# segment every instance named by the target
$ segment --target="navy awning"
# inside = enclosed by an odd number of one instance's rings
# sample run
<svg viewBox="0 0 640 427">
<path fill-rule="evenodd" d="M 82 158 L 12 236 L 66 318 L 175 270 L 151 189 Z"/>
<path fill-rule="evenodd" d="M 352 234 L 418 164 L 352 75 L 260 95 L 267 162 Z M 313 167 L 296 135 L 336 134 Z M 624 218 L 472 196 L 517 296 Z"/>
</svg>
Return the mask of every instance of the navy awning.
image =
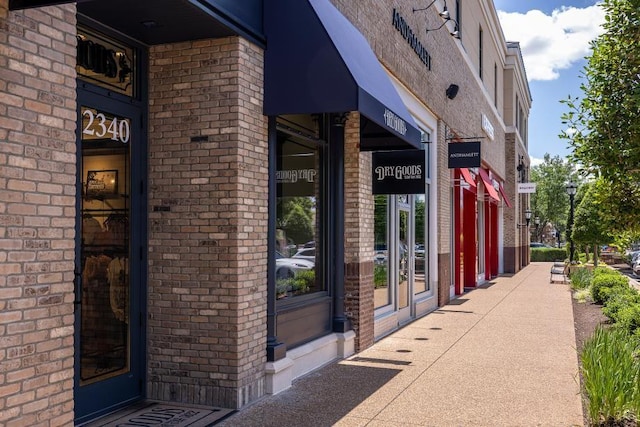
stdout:
<svg viewBox="0 0 640 427">
<path fill-rule="evenodd" d="M 361 150 L 421 149 L 419 130 L 400 97 L 365 38 L 328 0 L 265 0 L 265 31 L 267 39 L 267 48 L 265 54 L 265 94 L 264 111 L 266 115 L 329 113 L 356 111 L 361 112 Z"/>
</svg>

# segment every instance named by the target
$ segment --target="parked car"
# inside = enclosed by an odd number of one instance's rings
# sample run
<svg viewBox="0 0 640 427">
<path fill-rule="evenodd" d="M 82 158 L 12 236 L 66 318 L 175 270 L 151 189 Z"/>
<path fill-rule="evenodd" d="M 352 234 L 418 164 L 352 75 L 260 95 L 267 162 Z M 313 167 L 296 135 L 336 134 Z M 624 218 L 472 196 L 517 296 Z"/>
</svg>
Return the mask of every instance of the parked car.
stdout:
<svg viewBox="0 0 640 427">
<path fill-rule="evenodd" d="M 312 270 L 315 266 L 315 262 L 306 259 L 298 258 L 288 258 L 283 255 L 279 252 L 276 252 L 276 270 L 275 274 L 277 279 L 284 279 L 294 277 L 298 271 L 307 270 Z"/>
<path fill-rule="evenodd" d="M 630 251 L 626 254 L 629 258 L 630 263 L 633 267 L 633 265 L 638 259 L 640 259 L 640 250 L 635 250 L 637 251 Z"/>
<path fill-rule="evenodd" d="M 530 244 L 530 248 L 545 248 L 549 247 L 549 246 L 539 242 L 531 242 Z"/>
<path fill-rule="evenodd" d="M 315 263 L 316 255 L 316 251 L 315 247 L 311 247 L 313 248 L 307 248 L 301 249 L 295 253 L 292 257 L 293 258 L 300 258 L 314 261 Z"/>
<path fill-rule="evenodd" d="M 640 277 L 640 258 L 637 258 L 635 262 L 632 264 L 632 268 L 633 272 L 636 277 Z"/>
</svg>

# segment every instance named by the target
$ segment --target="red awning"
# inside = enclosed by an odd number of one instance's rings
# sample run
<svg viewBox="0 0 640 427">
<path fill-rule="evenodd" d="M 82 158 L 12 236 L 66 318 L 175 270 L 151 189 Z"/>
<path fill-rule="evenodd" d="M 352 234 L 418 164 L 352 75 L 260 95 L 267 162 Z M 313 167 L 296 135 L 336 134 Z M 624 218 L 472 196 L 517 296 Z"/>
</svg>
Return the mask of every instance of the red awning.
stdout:
<svg viewBox="0 0 640 427">
<path fill-rule="evenodd" d="M 512 206 L 512 205 L 506 194 L 502 185 L 503 184 L 499 184 L 499 191 L 507 207 L 511 208 Z"/>
<path fill-rule="evenodd" d="M 476 188 L 476 184 L 469 171 L 468 168 L 459 168 L 461 174 L 465 182 L 466 182 L 471 186 Z"/>
<path fill-rule="evenodd" d="M 496 190 L 493 186 L 486 170 L 481 168 L 479 168 L 479 173 L 481 178 L 490 197 L 496 201 L 500 201 L 499 195 L 498 194 Z"/>
</svg>

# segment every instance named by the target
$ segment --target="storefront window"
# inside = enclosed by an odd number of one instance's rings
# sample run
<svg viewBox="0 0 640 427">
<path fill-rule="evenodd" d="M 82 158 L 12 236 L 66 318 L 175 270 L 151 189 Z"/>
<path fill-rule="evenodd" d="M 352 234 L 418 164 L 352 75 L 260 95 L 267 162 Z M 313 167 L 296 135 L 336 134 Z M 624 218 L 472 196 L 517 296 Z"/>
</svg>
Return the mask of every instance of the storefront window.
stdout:
<svg viewBox="0 0 640 427">
<path fill-rule="evenodd" d="M 415 246 L 414 292 L 417 294 L 428 290 L 427 284 L 428 262 L 428 244 L 426 230 L 426 225 L 428 221 L 428 212 L 426 208 L 425 195 L 416 195 L 414 208 L 415 216 L 414 238 Z"/>
<path fill-rule="evenodd" d="M 374 222 L 374 301 L 376 309 L 391 304 L 391 299 L 389 281 L 389 258 L 388 235 L 388 196 L 384 195 L 375 195 Z"/>
<path fill-rule="evenodd" d="M 324 141 L 319 140 L 311 135 L 309 137 L 291 132 L 279 131 L 277 142 L 277 163 L 276 180 L 277 184 L 276 251 L 276 294 L 280 301 L 327 290 L 322 274 L 323 270 L 325 241 L 324 236 L 323 206 L 325 199 L 323 180 L 325 179 L 324 168 L 326 161 Z"/>
</svg>

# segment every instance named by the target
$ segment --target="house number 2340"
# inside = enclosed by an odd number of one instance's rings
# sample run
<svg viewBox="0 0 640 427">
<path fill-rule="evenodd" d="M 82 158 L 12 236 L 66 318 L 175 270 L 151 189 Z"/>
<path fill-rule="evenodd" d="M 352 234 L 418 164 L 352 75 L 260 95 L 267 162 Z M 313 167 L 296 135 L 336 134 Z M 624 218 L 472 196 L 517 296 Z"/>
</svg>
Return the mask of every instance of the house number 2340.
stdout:
<svg viewBox="0 0 640 427">
<path fill-rule="evenodd" d="M 90 109 L 83 109 L 82 113 L 83 119 L 83 134 L 91 139 L 97 138 L 102 139 L 106 138 L 114 141 L 118 141 L 124 143 L 129 143 L 131 135 L 131 129 L 129 119 L 112 116 Z"/>
</svg>

